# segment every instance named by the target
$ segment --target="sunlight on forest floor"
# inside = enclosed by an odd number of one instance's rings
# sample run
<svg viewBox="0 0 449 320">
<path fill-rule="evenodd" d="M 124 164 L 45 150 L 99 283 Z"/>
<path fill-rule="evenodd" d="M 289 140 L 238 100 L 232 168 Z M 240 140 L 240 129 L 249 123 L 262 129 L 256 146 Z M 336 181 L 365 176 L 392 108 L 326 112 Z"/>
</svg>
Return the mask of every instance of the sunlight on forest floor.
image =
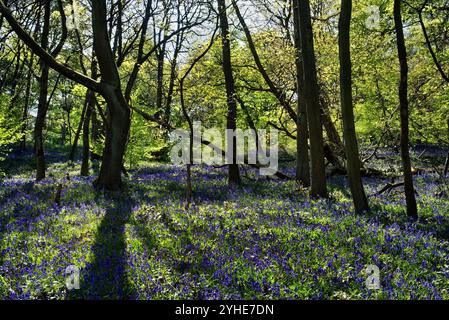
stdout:
<svg viewBox="0 0 449 320">
<path fill-rule="evenodd" d="M 246 179 L 242 189 L 228 191 L 225 170 L 209 167 L 194 167 L 195 203 L 187 212 L 184 208 L 185 168 L 153 163 L 131 172 L 127 182 L 127 191 L 120 195 L 106 195 L 95 191 L 92 186 L 93 177 L 78 178 L 79 163 L 72 166 L 56 162 L 48 169 L 54 176 L 37 184 L 26 172 L 0 182 L 0 299 L 37 298 L 43 299 L 114 298 L 151 299 L 285 299 L 361 299 L 449 298 L 449 199 L 442 191 L 449 181 L 430 171 L 414 176 L 421 219 L 413 224 L 407 221 L 401 188 L 377 195 L 377 191 L 389 182 L 389 178 L 366 178 L 364 182 L 373 212 L 362 215 L 354 215 L 345 177 L 337 176 L 330 179 L 330 200 L 313 200 L 292 181 Z M 71 264 L 81 268 L 81 290 L 66 291 L 64 270 Z M 370 264 L 378 265 L 381 272 L 381 289 L 369 291 L 365 285 L 365 267 Z M 56 187 L 68 171 L 71 177 L 65 184 L 59 205 L 53 202 Z M 247 174 L 253 177 L 255 172 L 248 170 Z M 294 170 L 285 169 L 291 176 Z"/>
</svg>

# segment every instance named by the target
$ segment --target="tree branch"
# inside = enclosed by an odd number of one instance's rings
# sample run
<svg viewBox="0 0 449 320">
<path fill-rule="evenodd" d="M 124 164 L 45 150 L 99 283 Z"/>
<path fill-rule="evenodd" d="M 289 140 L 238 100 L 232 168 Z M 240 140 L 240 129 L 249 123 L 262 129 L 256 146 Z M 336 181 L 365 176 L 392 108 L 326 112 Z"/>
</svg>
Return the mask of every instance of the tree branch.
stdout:
<svg viewBox="0 0 449 320">
<path fill-rule="evenodd" d="M 51 68 L 60 73 L 66 77 L 88 88 L 93 91 L 100 93 L 102 90 L 100 85 L 101 84 L 91 78 L 84 75 L 59 62 L 49 53 L 40 46 L 21 26 L 14 17 L 9 9 L 4 4 L 2 0 L 0 0 L 0 12 L 5 19 L 7 20 L 11 27 L 17 35 L 30 49 L 34 53 L 38 56 Z"/>
</svg>

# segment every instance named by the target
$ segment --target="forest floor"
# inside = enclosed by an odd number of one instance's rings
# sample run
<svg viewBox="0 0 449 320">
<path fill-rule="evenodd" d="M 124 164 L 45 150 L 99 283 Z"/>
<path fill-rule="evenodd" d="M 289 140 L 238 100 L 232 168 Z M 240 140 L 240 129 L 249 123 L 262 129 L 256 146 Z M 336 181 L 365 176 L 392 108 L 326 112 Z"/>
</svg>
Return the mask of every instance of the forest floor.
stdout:
<svg viewBox="0 0 449 320">
<path fill-rule="evenodd" d="M 197 166 L 193 171 L 195 202 L 188 211 L 184 208 L 185 182 L 185 168 L 164 164 L 150 163 L 130 172 L 123 194 L 106 194 L 98 192 L 91 186 L 95 176 L 83 178 L 78 176 L 79 163 L 68 165 L 59 153 L 49 153 L 49 178 L 39 183 L 33 182 L 32 162 L 23 155 L 12 156 L 9 160 L 15 166 L 7 169 L 10 175 L 0 182 L 0 299 L 71 299 L 86 298 L 97 299 L 118 298 L 141 299 L 439 299 L 449 299 L 449 178 L 443 178 L 434 171 L 435 163 L 442 164 L 444 152 L 415 150 L 414 159 L 423 170 L 414 177 L 421 220 L 414 224 L 406 219 L 401 187 L 380 194 L 376 193 L 399 174 L 399 158 L 392 153 L 383 152 L 388 159 L 388 172 L 386 176 L 365 178 L 364 182 L 372 209 L 370 213 L 354 215 L 346 180 L 342 175 L 329 178 L 330 199 L 313 200 L 293 181 L 244 179 L 244 187 L 228 190 L 225 169 Z M 81 269 L 80 289 L 67 291 L 64 271 L 72 264 Z M 380 270 L 380 290 L 370 290 L 365 286 L 367 265 L 376 265 Z M 60 204 L 54 202 L 58 183 L 63 183 Z M 385 167 L 385 160 L 373 160 L 373 166 Z M 294 175 L 292 169 L 284 168 L 284 172 Z M 249 170 L 247 174 L 254 179 L 254 172 Z"/>
</svg>

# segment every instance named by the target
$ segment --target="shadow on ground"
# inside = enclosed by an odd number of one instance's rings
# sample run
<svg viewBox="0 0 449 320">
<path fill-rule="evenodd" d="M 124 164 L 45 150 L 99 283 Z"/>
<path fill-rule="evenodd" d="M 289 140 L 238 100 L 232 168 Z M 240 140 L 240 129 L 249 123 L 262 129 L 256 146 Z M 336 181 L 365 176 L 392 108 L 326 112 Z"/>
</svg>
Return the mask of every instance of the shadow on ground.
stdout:
<svg viewBox="0 0 449 320">
<path fill-rule="evenodd" d="M 73 290 L 68 293 L 67 298 L 70 299 L 132 299 L 133 295 L 128 282 L 126 270 L 127 262 L 125 234 L 125 228 L 131 216 L 133 203 L 130 199 L 127 194 L 113 195 L 111 203 L 106 209 L 106 213 L 98 228 L 94 244 L 92 250 L 93 257 L 93 262 L 81 271 L 80 290 Z"/>
</svg>

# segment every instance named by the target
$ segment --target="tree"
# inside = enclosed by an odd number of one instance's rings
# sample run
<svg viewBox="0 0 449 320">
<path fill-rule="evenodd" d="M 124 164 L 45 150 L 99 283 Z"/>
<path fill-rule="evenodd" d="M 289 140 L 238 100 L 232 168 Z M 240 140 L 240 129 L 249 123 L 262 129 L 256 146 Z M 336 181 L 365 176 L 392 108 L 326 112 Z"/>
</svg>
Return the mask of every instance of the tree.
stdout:
<svg viewBox="0 0 449 320">
<path fill-rule="evenodd" d="M 309 154 L 308 141 L 309 135 L 308 130 L 307 113 L 304 92 L 304 80 L 300 33 L 300 25 L 299 0 L 293 0 L 294 28 L 294 35 L 296 51 L 295 63 L 297 75 L 296 81 L 298 98 L 297 101 L 297 142 L 296 159 L 297 163 L 296 170 L 296 178 L 303 186 L 308 187 L 310 186 L 310 173 Z"/>
<path fill-rule="evenodd" d="M 48 98 L 48 90 L 49 72 L 50 68 L 42 57 L 40 61 L 41 72 L 39 78 L 39 95 L 37 115 L 36 117 L 34 129 L 34 149 L 36 156 L 36 180 L 38 181 L 45 178 L 45 172 L 46 168 L 45 159 L 43 135 L 43 130 L 45 125 L 45 121 L 48 110 L 49 103 Z M 49 49 L 50 18 L 51 10 L 51 0 L 46 0 L 43 2 L 44 12 L 44 20 L 40 46 L 45 50 Z M 62 34 L 59 44 L 56 47 L 51 53 L 54 58 L 59 54 L 63 46 L 67 36 L 66 19 L 63 7 L 61 0 L 58 0 L 58 8 L 61 16 Z"/>
<path fill-rule="evenodd" d="M 320 111 L 319 91 L 317 79 L 316 62 L 314 50 L 313 37 L 309 0 L 299 0 L 300 36 L 302 48 L 303 60 L 304 98 L 306 103 L 310 142 L 311 174 L 311 195 L 316 196 L 327 197 L 327 192 L 325 170 L 323 136 L 322 125 Z"/>
<path fill-rule="evenodd" d="M 101 92 L 107 103 L 107 117 L 105 146 L 103 152 L 102 163 L 99 176 L 95 183 L 98 187 L 113 190 L 120 189 L 122 184 L 121 175 L 124 155 L 129 134 L 130 124 L 130 108 L 122 92 L 120 78 L 111 47 L 108 34 L 106 14 L 106 0 L 92 2 L 92 14 L 94 41 L 94 49 L 101 75 Z"/>
<path fill-rule="evenodd" d="M 121 84 L 119 75 L 110 44 L 107 27 L 106 10 L 106 0 L 92 1 L 92 19 L 94 43 L 94 50 L 97 58 L 102 80 L 98 82 L 91 78 L 82 74 L 59 62 L 30 36 L 20 25 L 15 19 L 9 9 L 0 0 L 0 11 L 14 31 L 25 44 L 47 65 L 59 73 L 72 80 L 85 86 L 89 89 L 102 95 L 106 101 L 108 107 L 107 112 L 106 134 L 101 167 L 99 176 L 95 182 L 96 186 L 103 189 L 114 190 L 120 189 L 122 185 L 121 174 L 123 159 L 129 132 L 130 122 L 130 109 L 125 99 L 121 90 Z"/>
<path fill-rule="evenodd" d="M 401 7 L 402 1 L 400 0 L 394 0 L 394 18 L 396 35 L 398 56 L 400 65 L 400 76 L 399 91 L 400 109 L 401 131 L 401 137 L 400 142 L 402 163 L 403 167 L 404 185 L 407 208 L 407 215 L 414 219 L 418 219 L 418 214 L 411 168 L 411 163 L 409 151 L 409 127 L 408 92 L 408 70 L 407 55 L 403 30 Z"/>
<path fill-rule="evenodd" d="M 36 157 L 36 180 L 38 181 L 45 178 L 45 164 L 44 145 L 42 133 L 48 108 L 47 98 L 48 94 L 48 88 L 49 68 L 43 59 L 40 59 L 40 68 L 41 70 L 39 78 L 39 96 L 38 109 L 34 129 L 34 150 Z M 42 30 L 40 45 L 44 50 L 48 50 L 48 40 L 50 20 L 50 1 L 46 0 L 44 3 L 44 15 L 43 32 Z"/>
<path fill-rule="evenodd" d="M 429 34 L 425 25 L 423 16 L 423 12 L 430 0 L 425 0 L 420 7 L 417 8 L 407 3 L 410 7 L 418 13 L 419 22 L 423 35 L 425 39 L 426 45 L 431 56 L 434 64 L 442 78 L 446 83 L 449 83 L 449 75 L 444 71 L 443 67 L 438 58 L 433 47 L 430 39 Z M 446 176 L 448 172 L 449 168 L 449 151 L 448 151 L 443 172 L 443 175 Z M 449 134 L 449 114 L 447 120 L 447 128 Z"/>
<path fill-rule="evenodd" d="M 230 40 L 229 25 L 227 17 L 225 0 L 217 0 L 220 20 L 221 35 L 222 43 L 222 65 L 225 81 L 227 101 L 228 109 L 226 123 L 227 129 L 236 130 L 237 110 L 236 96 L 234 79 L 232 70 L 231 53 Z M 233 141 L 227 141 L 227 152 L 228 154 L 232 153 L 232 164 L 229 164 L 228 168 L 229 180 L 228 179 L 229 184 L 240 184 L 241 180 L 238 165 L 236 162 L 236 141 L 235 136 L 232 137 Z"/>
<path fill-rule="evenodd" d="M 96 101 L 95 100 L 95 93 L 88 90 L 86 98 L 86 108 L 84 118 L 84 120 L 82 116 L 82 121 L 79 122 L 83 124 L 83 148 L 81 170 L 81 176 L 89 176 L 89 169 L 90 147 L 90 125 L 92 120 L 92 116 L 94 109 Z M 97 67 L 95 59 L 93 59 L 91 65 L 91 75 L 93 79 L 97 79 Z"/>
<path fill-rule="evenodd" d="M 339 47 L 340 69 L 340 89 L 342 116 L 344 131 L 344 144 L 347 161 L 347 173 L 355 209 L 356 212 L 361 212 L 369 210 L 369 206 L 362 183 L 360 167 L 361 166 L 355 128 L 352 91 L 352 72 L 350 46 L 350 24 L 352 12 L 352 0 L 342 0 L 339 24 Z"/>
</svg>

